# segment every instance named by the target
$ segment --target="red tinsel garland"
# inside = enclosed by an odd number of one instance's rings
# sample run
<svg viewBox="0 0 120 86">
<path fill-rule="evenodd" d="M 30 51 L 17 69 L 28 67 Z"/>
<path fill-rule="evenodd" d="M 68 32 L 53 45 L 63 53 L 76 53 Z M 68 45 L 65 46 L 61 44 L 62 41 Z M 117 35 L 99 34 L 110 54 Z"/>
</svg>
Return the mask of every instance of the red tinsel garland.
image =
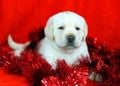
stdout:
<svg viewBox="0 0 120 86">
<path fill-rule="evenodd" d="M 0 66 L 6 68 L 6 71 L 7 69 L 9 73 L 16 74 L 21 74 L 27 77 L 27 79 L 31 84 L 33 86 L 56 86 L 79 86 L 87 86 L 87 82 L 88 74 L 90 71 L 95 71 L 101 74 L 102 74 L 104 81 L 99 84 L 102 86 L 120 86 L 120 48 L 117 48 L 113 50 L 111 50 L 107 47 L 105 43 L 102 43 L 98 42 L 96 38 L 95 39 L 88 37 L 87 40 L 88 48 L 90 53 L 91 61 L 93 62 L 89 63 L 86 59 L 84 60 L 82 60 L 80 65 L 77 65 L 73 67 L 68 66 L 65 62 L 66 61 L 58 61 L 58 66 L 56 70 L 53 70 L 49 64 L 43 59 L 41 55 L 36 54 L 32 49 L 36 46 L 37 42 L 44 36 L 41 35 L 41 31 L 37 31 L 39 30 L 35 31 L 30 34 L 31 44 L 22 54 L 21 57 L 15 57 L 11 49 L 7 46 L 1 46 L 0 49 Z"/>
</svg>

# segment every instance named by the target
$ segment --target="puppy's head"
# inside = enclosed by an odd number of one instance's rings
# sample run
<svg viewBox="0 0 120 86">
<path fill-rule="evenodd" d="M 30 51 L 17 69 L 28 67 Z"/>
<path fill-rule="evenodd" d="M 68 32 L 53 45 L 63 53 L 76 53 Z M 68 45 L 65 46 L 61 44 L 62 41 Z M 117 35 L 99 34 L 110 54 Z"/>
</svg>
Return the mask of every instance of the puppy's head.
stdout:
<svg viewBox="0 0 120 86">
<path fill-rule="evenodd" d="M 49 18 L 49 19 L 46 25 L 45 29 L 45 33 L 46 37 L 47 37 L 51 40 L 55 42 L 58 47 L 65 49 L 72 49 L 79 48 L 81 46 L 82 42 L 85 42 L 86 41 L 86 37 L 88 32 L 86 21 L 85 22 L 84 18 L 77 14 L 72 12 L 66 11 L 68 12 L 62 12 L 55 15 Z"/>
</svg>

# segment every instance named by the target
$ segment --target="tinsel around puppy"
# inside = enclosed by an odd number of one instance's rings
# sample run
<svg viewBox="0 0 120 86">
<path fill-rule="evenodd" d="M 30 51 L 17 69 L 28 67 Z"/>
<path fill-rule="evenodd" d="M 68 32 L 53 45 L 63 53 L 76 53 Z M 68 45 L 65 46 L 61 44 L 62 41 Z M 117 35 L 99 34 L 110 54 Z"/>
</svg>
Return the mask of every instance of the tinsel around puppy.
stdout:
<svg viewBox="0 0 120 86">
<path fill-rule="evenodd" d="M 42 31 L 35 30 L 37 31 L 33 31 L 30 35 L 31 44 L 22 54 L 19 58 L 15 56 L 14 55 L 11 49 L 7 46 L 1 46 L 0 49 L 0 66 L 5 68 L 10 74 L 20 74 L 24 76 L 25 76 L 29 83 L 31 83 L 31 86 L 68 86 L 66 85 L 72 86 L 76 86 L 74 85 L 81 86 L 87 86 L 87 81 L 89 72 L 94 71 L 95 71 L 103 76 L 103 82 L 100 82 L 99 85 L 104 86 L 119 86 L 120 84 L 120 49 L 119 47 L 113 50 L 110 50 L 106 44 L 100 42 L 95 38 L 88 37 L 87 40 L 88 48 L 90 53 L 91 63 L 88 63 L 88 61 L 86 59 L 82 60 L 80 65 L 76 65 L 72 67 L 68 66 L 65 62 L 66 61 L 58 61 L 58 65 L 56 70 L 53 70 L 49 64 L 43 59 L 41 55 L 39 55 L 34 51 L 32 50 L 36 45 L 44 36 Z"/>
</svg>

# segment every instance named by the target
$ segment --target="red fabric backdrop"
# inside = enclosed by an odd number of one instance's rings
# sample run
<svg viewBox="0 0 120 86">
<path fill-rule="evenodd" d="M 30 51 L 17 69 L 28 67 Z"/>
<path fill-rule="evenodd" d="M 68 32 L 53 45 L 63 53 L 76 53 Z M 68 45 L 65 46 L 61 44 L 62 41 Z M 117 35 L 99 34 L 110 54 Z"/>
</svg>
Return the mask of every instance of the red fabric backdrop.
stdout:
<svg viewBox="0 0 120 86">
<path fill-rule="evenodd" d="M 2 44 L 6 41 L 8 34 L 12 34 L 13 37 L 15 41 L 20 42 L 22 43 L 27 41 L 28 39 L 28 33 L 33 30 L 33 29 L 41 26 L 45 26 L 47 19 L 52 15 L 61 11 L 64 11 L 69 10 L 77 13 L 83 16 L 87 21 L 89 28 L 89 36 L 98 37 L 98 39 L 102 40 L 106 42 L 112 47 L 120 44 L 120 39 L 119 41 L 120 35 L 119 36 L 120 30 L 120 8 L 119 3 L 120 5 L 120 0 L 0 0 L 0 44 Z"/>
<path fill-rule="evenodd" d="M 40 27 L 44 27 L 48 18 L 52 15 L 57 13 L 61 11 L 65 11 L 67 10 L 75 12 L 83 16 L 86 20 L 88 24 L 89 28 L 89 36 L 96 37 L 100 40 L 107 42 L 111 48 L 112 48 L 120 44 L 120 39 L 119 41 L 120 35 L 120 0 L 0 0 L 0 45 L 6 42 L 8 34 L 11 34 L 15 41 L 22 43 L 23 43 L 29 40 L 28 37 L 28 33 L 32 31 L 34 29 Z M 6 82 L 10 83 L 9 82 L 9 80 L 17 83 L 19 83 L 19 79 L 18 78 L 18 82 L 13 79 L 10 78 L 8 78 L 12 76 L 7 77 L 7 79 L 8 81 L 6 81 L 5 77 L 3 80 L 3 77 L 7 75 L 4 73 L 1 69 L 0 76 L 2 77 L 0 80 L 0 86 L 8 86 L 4 84 Z M 16 84 L 22 86 L 27 86 L 25 85 Z M 17 85 L 13 85 L 11 86 L 15 86 Z M 22 81 L 20 82 L 21 84 L 22 82 Z"/>
</svg>

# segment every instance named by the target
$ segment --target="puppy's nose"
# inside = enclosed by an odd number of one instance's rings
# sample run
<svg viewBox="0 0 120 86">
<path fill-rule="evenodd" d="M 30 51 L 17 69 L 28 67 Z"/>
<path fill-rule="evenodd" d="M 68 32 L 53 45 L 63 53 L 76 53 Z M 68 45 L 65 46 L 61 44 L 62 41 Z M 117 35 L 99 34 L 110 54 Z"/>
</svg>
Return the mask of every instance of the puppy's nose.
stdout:
<svg viewBox="0 0 120 86">
<path fill-rule="evenodd" d="M 75 37 L 74 35 L 73 35 L 68 35 L 66 38 L 68 42 L 72 43 L 73 41 L 74 43 Z"/>
</svg>

